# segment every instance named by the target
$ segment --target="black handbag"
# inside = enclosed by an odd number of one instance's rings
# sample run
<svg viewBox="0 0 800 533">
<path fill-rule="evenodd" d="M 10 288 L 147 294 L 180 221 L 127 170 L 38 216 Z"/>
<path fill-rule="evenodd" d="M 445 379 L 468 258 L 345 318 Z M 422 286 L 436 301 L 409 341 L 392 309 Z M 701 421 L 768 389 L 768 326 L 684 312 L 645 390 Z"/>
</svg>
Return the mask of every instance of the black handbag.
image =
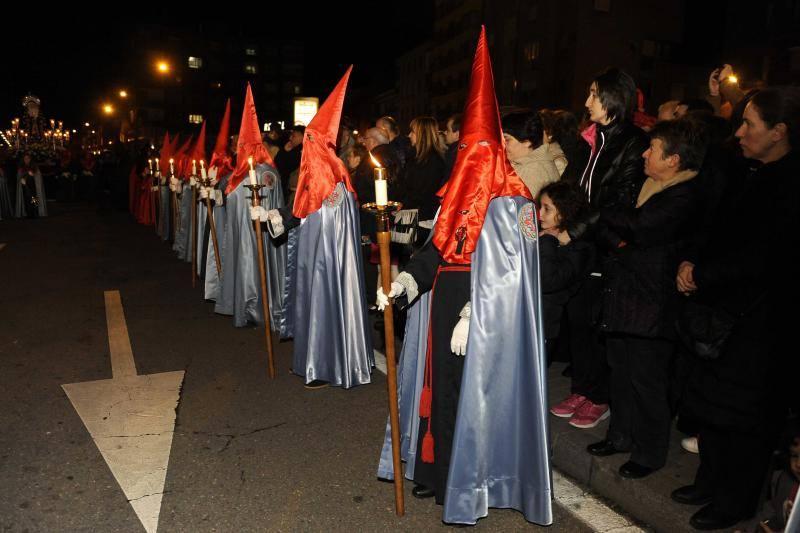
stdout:
<svg viewBox="0 0 800 533">
<path fill-rule="evenodd" d="M 721 350 L 737 323 L 759 305 L 766 295 L 762 294 L 744 311 L 737 315 L 724 310 L 701 303 L 691 299 L 686 304 L 682 313 L 675 324 L 678 337 L 689 351 L 704 360 L 715 360 L 719 358 Z"/>
</svg>

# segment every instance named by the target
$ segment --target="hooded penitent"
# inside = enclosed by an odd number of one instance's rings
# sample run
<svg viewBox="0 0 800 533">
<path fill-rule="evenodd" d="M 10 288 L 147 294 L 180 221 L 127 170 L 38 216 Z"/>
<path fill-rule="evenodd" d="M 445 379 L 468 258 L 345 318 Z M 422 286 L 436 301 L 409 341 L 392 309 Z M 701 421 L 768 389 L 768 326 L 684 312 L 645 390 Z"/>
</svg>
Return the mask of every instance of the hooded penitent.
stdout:
<svg viewBox="0 0 800 533">
<path fill-rule="evenodd" d="M 221 122 L 220 129 L 217 136 L 216 141 L 208 167 L 217 167 L 219 177 L 226 175 L 233 170 L 233 162 L 228 150 L 230 121 L 230 98 L 226 103 L 225 111 Z"/>
<path fill-rule="evenodd" d="M 237 146 L 237 163 L 226 189 L 225 193 L 229 194 L 237 188 L 249 171 L 249 158 L 252 158 L 252 165 L 265 164 L 274 167 L 274 163 L 263 143 L 251 87 L 248 82 Z"/>
</svg>

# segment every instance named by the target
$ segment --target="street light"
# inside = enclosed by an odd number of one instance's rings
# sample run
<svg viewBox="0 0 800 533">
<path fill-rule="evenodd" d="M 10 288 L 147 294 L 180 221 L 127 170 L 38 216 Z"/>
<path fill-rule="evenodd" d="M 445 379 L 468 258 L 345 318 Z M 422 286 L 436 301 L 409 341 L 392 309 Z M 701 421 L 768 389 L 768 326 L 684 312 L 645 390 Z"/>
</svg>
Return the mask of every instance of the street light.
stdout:
<svg viewBox="0 0 800 533">
<path fill-rule="evenodd" d="M 120 90 L 119 92 L 119 96 L 122 98 L 127 98 L 128 94 L 127 91 L 123 90 Z"/>
<path fill-rule="evenodd" d="M 88 128 L 90 125 L 87 121 L 84 125 L 84 126 Z"/>
<path fill-rule="evenodd" d="M 170 65 L 167 61 L 161 60 L 157 62 L 156 67 L 159 73 L 166 74 L 167 72 L 168 74 L 171 69 Z"/>
<path fill-rule="evenodd" d="M 102 110 L 103 108 L 103 112 L 107 115 L 111 115 L 114 111 L 113 106 L 109 104 L 104 104 Z"/>
</svg>

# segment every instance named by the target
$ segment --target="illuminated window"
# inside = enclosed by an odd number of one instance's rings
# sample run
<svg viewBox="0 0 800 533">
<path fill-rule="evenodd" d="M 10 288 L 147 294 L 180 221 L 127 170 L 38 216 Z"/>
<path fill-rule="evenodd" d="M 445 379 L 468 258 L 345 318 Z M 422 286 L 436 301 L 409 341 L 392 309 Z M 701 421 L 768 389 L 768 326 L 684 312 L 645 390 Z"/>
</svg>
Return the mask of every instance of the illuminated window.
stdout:
<svg viewBox="0 0 800 533">
<path fill-rule="evenodd" d="M 201 124 L 203 121 L 203 116 L 199 114 L 190 114 L 189 117 L 189 123 L 194 124 Z"/>
<path fill-rule="evenodd" d="M 539 41 L 534 41 L 536 42 L 531 42 L 526 45 L 524 50 L 525 58 L 529 61 L 534 61 L 539 58 L 540 52 L 540 45 Z"/>
<path fill-rule="evenodd" d="M 255 74 L 257 73 L 257 69 L 256 65 L 251 64 L 247 64 L 244 68 L 245 72 L 249 74 Z"/>
<path fill-rule="evenodd" d="M 199 69 L 202 68 L 203 63 L 202 59 L 203 58 L 190 56 L 188 59 L 188 64 L 189 68 L 195 69 Z"/>
<path fill-rule="evenodd" d="M 257 54 L 256 49 L 254 48 L 246 48 L 245 50 L 245 54 L 249 56 L 256 56 Z"/>
</svg>

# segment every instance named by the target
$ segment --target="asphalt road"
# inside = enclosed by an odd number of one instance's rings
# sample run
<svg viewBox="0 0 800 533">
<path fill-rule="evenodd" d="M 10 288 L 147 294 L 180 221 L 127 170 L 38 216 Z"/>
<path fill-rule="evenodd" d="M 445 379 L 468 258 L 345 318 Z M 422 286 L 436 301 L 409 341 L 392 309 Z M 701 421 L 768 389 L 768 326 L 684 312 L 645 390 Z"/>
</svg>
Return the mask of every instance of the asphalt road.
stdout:
<svg viewBox="0 0 800 533">
<path fill-rule="evenodd" d="M 189 264 L 178 261 L 167 244 L 158 240 L 152 229 L 136 225 L 125 212 L 96 211 L 84 205 L 52 205 L 50 218 L 0 222 L 0 301 L 0 429 L 0 530 L 19 532 L 86 531 L 140 532 L 144 529 L 60 385 L 111 377 L 103 291 L 119 289 L 139 374 L 186 370 L 158 525 L 161 532 L 248 531 L 369 531 L 442 529 L 441 509 L 430 500 L 415 500 L 406 484 L 406 517 L 395 517 L 392 486 L 374 477 L 387 413 L 385 376 L 375 371 L 372 384 L 347 391 L 336 389 L 304 390 L 301 379 L 287 374 L 292 344 L 282 342 L 277 348 L 278 378 L 268 379 L 261 329 L 234 329 L 230 318 L 214 314 L 212 303 L 204 302 L 200 288 L 191 288 Z M 538 529 L 515 511 L 492 510 L 476 529 L 503 531 Z M 551 532 L 584 530 L 558 506 Z"/>
</svg>

